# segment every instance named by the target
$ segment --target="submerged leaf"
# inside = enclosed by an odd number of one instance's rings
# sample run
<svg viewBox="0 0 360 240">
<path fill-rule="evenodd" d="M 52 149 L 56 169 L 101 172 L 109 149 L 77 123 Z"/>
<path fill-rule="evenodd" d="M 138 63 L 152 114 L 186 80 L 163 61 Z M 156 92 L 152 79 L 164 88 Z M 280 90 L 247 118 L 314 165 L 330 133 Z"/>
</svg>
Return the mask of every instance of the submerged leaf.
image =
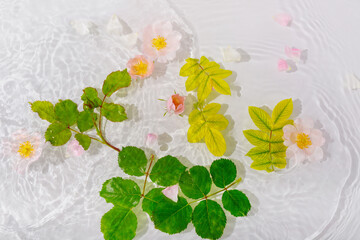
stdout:
<svg viewBox="0 0 360 240">
<path fill-rule="evenodd" d="M 104 117 L 113 122 L 121 122 L 127 119 L 127 116 L 124 107 L 118 104 L 104 102 L 101 108 L 101 111 Z"/>
<path fill-rule="evenodd" d="M 197 199 L 204 197 L 209 193 L 212 184 L 209 172 L 208 171 L 205 167 L 199 166 L 195 166 L 190 169 L 190 170 L 183 173 L 180 178 L 179 185 L 182 191 L 186 196 L 190 198 Z"/>
<path fill-rule="evenodd" d="M 153 167 L 149 176 L 152 181 L 157 184 L 165 187 L 174 185 L 178 183 L 181 175 L 185 170 L 186 168 L 178 159 L 169 155 L 162 158 L 158 159 L 154 166 Z"/>
<path fill-rule="evenodd" d="M 213 181 L 216 186 L 220 188 L 224 188 L 235 180 L 237 172 L 235 164 L 230 160 L 226 159 L 218 159 L 211 164 L 210 171 Z"/>
<path fill-rule="evenodd" d="M 56 116 L 54 110 L 54 106 L 51 102 L 45 101 L 36 101 L 32 103 L 31 104 L 30 102 L 32 111 L 38 113 L 38 114 L 40 118 L 49 121 L 50 123 L 54 123 L 52 122 L 56 121 Z"/>
<path fill-rule="evenodd" d="M 225 214 L 223 210 L 219 204 L 212 200 L 203 200 L 196 206 L 193 213 L 192 220 L 194 226 L 197 234 L 202 238 L 207 239 L 218 239 L 222 236 L 224 229 L 226 225 L 226 218 Z"/>
<path fill-rule="evenodd" d="M 224 208 L 230 212 L 233 216 L 237 217 L 242 216 L 246 216 L 249 211 L 250 211 L 251 207 L 251 205 L 246 195 L 242 192 L 238 190 L 229 190 L 224 192 L 222 197 L 222 201 Z"/>
<path fill-rule="evenodd" d="M 130 240 L 134 238 L 136 234 L 137 222 L 137 218 L 131 209 L 126 209 L 119 207 L 114 206 L 111 210 L 104 214 L 101 220 L 101 231 L 104 235 L 104 240 Z"/>
<path fill-rule="evenodd" d="M 54 146 L 59 146 L 63 145 L 69 141 L 72 135 L 71 131 L 65 124 L 56 122 L 54 123 L 52 123 L 47 129 L 45 133 L 45 137 L 46 141 L 48 141 Z"/>
<path fill-rule="evenodd" d="M 179 197 L 178 202 L 174 202 L 170 199 L 166 199 L 158 203 L 156 207 L 153 211 L 152 219 L 154 223 L 156 229 L 169 234 L 173 234 L 178 233 L 186 229 L 188 225 L 191 221 L 192 209 L 191 207 L 185 199 L 186 198 Z"/>
<path fill-rule="evenodd" d="M 141 197 L 140 187 L 133 181 L 129 179 L 123 179 L 119 177 L 115 177 L 105 181 L 100 192 L 100 196 L 104 198 L 106 202 L 114 204 L 115 206 L 119 206 L 125 209 L 130 209 L 138 205 Z"/>
<path fill-rule="evenodd" d="M 109 97 L 115 92 L 121 88 L 128 87 L 131 83 L 131 78 L 127 71 L 127 69 L 126 69 L 122 71 L 116 71 L 109 74 L 104 82 L 102 89 L 103 94 Z"/>
<path fill-rule="evenodd" d="M 232 74 L 232 72 L 228 70 L 224 70 L 220 68 L 220 65 L 213 61 L 209 61 L 206 57 L 202 56 L 200 60 L 190 58 L 186 60 L 188 62 L 180 69 L 180 76 L 188 77 L 185 85 L 187 91 L 192 91 L 196 89 L 198 91 L 197 95 L 199 102 L 205 100 L 213 89 L 217 91 L 222 94 L 231 95 L 230 87 L 227 82 L 222 79 L 226 78 Z"/>
<path fill-rule="evenodd" d="M 88 135 L 77 133 L 79 134 L 75 134 L 75 137 L 76 139 L 79 143 L 84 149 L 85 150 L 87 150 L 89 147 L 91 143 L 91 140 L 89 136 Z"/>
<path fill-rule="evenodd" d="M 119 152 L 118 159 L 118 163 L 120 167 L 126 174 L 134 176 L 140 176 L 144 175 L 146 170 L 147 160 L 146 156 L 143 150 L 136 147 L 130 146 L 122 148 L 123 149 Z"/>
<path fill-rule="evenodd" d="M 77 109 L 77 104 L 70 100 L 59 100 L 59 103 L 56 104 L 54 110 L 58 120 L 63 123 L 64 123 L 69 126 L 70 126 L 76 123 L 79 112 Z"/>
</svg>

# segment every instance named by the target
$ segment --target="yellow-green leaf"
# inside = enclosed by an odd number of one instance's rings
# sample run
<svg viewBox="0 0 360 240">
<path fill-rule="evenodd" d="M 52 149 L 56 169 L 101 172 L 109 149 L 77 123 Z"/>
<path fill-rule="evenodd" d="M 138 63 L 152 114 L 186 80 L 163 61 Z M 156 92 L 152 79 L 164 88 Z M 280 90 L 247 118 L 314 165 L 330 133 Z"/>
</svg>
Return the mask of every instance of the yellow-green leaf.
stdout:
<svg viewBox="0 0 360 240">
<path fill-rule="evenodd" d="M 199 142 L 205 137 L 206 131 L 206 123 L 204 122 L 197 122 L 193 124 L 192 124 L 189 129 L 187 134 L 188 140 L 189 142 L 194 143 Z"/>
<path fill-rule="evenodd" d="M 274 124 L 273 128 L 273 132 L 278 133 L 279 133 L 283 134 L 283 130 L 282 130 L 284 126 L 289 124 L 293 125 L 294 121 L 292 120 L 287 120 L 283 121 L 279 121 L 275 124 Z"/>
<path fill-rule="evenodd" d="M 207 77 L 204 77 L 200 83 L 199 83 L 197 96 L 199 101 L 199 102 L 203 101 L 208 97 L 212 90 L 211 80 L 209 76 L 205 76 Z"/>
<path fill-rule="evenodd" d="M 217 78 L 213 77 L 212 80 L 212 87 L 218 92 L 225 95 L 231 95 L 230 87 L 229 87 L 228 83 L 224 80 L 220 78 Z"/>
<path fill-rule="evenodd" d="M 272 129 L 272 121 L 270 116 L 267 112 L 260 108 L 250 106 L 249 109 L 249 113 L 251 118 L 255 124 L 260 130 L 267 131 L 271 131 Z"/>
<path fill-rule="evenodd" d="M 225 153 L 226 149 L 226 143 L 224 138 L 220 131 L 214 128 L 212 128 L 208 127 L 206 131 L 205 140 L 205 142 L 209 150 L 213 155 L 217 156 L 221 156 Z"/>
<path fill-rule="evenodd" d="M 278 123 L 281 122 L 285 122 L 291 116 L 293 109 L 293 102 L 291 98 L 290 99 L 286 99 L 279 102 L 275 107 L 272 113 L 272 119 L 274 126 Z"/>
<path fill-rule="evenodd" d="M 186 77 L 184 76 L 189 76 L 193 75 L 197 73 L 201 70 L 199 66 L 199 59 L 190 58 L 186 59 L 187 63 L 180 69 L 180 76 Z"/>
<path fill-rule="evenodd" d="M 203 122 L 205 121 L 203 117 L 203 112 L 198 111 L 200 110 L 195 109 L 190 113 L 189 118 L 189 123 L 192 124 L 198 122 Z"/>
<path fill-rule="evenodd" d="M 204 108 L 202 112 L 206 115 L 207 114 L 215 114 L 219 112 L 221 108 L 221 104 L 217 103 L 209 103 L 211 104 L 207 104 Z"/>
<path fill-rule="evenodd" d="M 208 127 L 216 129 L 221 131 L 226 129 L 226 128 L 228 125 L 228 121 L 223 115 L 217 114 L 212 114 L 214 115 L 210 115 L 206 116 L 206 122 L 208 126 Z"/>
</svg>

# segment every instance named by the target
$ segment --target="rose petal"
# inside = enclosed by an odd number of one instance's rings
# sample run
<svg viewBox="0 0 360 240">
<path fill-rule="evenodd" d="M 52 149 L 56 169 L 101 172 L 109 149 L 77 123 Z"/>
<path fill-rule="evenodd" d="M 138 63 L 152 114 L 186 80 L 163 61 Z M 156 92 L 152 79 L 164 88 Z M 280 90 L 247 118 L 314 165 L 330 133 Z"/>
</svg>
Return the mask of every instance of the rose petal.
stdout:
<svg viewBox="0 0 360 240">
<path fill-rule="evenodd" d="M 299 60 L 301 56 L 301 50 L 293 47 L 292 48 L 287 46 L 285 48 L 285 53 L 287 56 L 287 57 L 297 60 Z"/>
<path fill-rule="evenodd" d="M 163 190 L 162 191 L 163 194 L 168 198 L 175 202 L 179 201 L 178 200 L 178 185 L 175 185 L 168 187 Z"/>
<path fill-rule="evenodd" d="M 286 60 L 282 59 L 279 59 L 278 62 L 278 71 L 286 71 L 290 70 L 290 68 Z"/>
<path fill-rule="evenodd" d="M 110 19 L 107 25 L 106 29 L 108 33 L 118 35 L 122 35 L 124 32 L 124 27 L 120 20 L 118 16 L 114 15 L 110 18 Z"/>
<path fill-rule="evenodd" d="M 289 26 L 292 20 L 292 17 L 288 14 L 282 13 L 284 14 L 278 14 L 274 16 L 274 20 L 278 23 L 283 26 Z"/>
<path fill-rule="evenodd" d="M 227 47 L 220 47 L 220 49 L 222 53 L 224 62 L 240 62 L 241 60 L 241 54 L 235 49 L 229 46 Z"/>
<path fill-rule="evenodd" d="M 154 146 L 154 145 L 157 141 L 158 136 L 157 135 L 153 133 L 149 133 L 148 135 L 147 133 L 146 141 L 146 145 L 147 147 L 151 147 Z"/>
<path fill-rule="evenodd" d="M 299 118 L 294 121 L 295 125 L 299 132 L 303 132 L 307 134 L 310 134 L 310 130 L 314 127 L 314 122 L 311 118 L 305 117 L 303 118 Z"/>
<path fill-rule="evenodd" d="M 310 133 L 310 137 L 312 144 L 316 146 L 320 146 L 324 145 L 325 141 L 325 139 L 322 135 L 322 132 L 320 130 L 316 129 L 312 129 Z"/>
</svg>

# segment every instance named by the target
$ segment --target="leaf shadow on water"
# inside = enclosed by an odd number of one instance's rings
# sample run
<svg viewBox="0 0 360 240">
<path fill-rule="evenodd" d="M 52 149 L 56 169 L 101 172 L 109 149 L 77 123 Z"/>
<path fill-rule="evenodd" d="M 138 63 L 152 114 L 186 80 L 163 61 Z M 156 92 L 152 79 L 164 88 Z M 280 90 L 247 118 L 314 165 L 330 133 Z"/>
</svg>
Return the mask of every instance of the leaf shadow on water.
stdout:
<svg viewBox="0 0 360 240">
<path fill-rule="evenodd" d="M 223 155 L 228 157 L 228 156 L 232 155 L 236 148 L 237 142 L 233 136 L 231 136 L 232 131 L 234 128 L 235 122 L 232 117 L 233 116 L 228 115 L 224 115 L 224 114 L 228 108 L 228 104 L 222 104 L 219 114 L 221 114 L 225 116 L 229 123 L 226 129 L 222 131 L 226 144 L 226 151 Z"/>
<path fill-rule="evenodd" d="M 295 99 L 294 101 L 293 99 L 293 111 L 290 117 L 290 119 L 294 119 L 298 117 L 301 114 L 302 110 L 302 105 L 300 100 L 299 99 Z"/>
<path fill-rule="evenodd" d="M 320 121 L 316 120 L 314 124 L 314 128 L 321 130 L 322 133 L 324 138 L 325 138 L 325 142 L 323 146 L 321 146 L 324 155 L 323 156 L 323 160 L 322 158 L 321 162 L 326 161 L 331 158 L 331 154 L 330 153 L 331 151 L 326 150 L 329 149 L 329 145 L 334 141 L 330 136 L 328 133 L 329 132 L 324 131 L 324 128 Z"/>
<path fill-rule="evenodd" d="M 251 57 L 247 52 L 240 48 L 236 48 L 235 50 L 241 55 L 241 58 L 240 62 L 249 62 L 251 59 Z"/>
<path fill-rule="evenodd" d="M 191 57 L 191 49 L 194 44 L 194 36 L 190 34 L 183 30 L 183 29 L 177 22 L 173 23 L 173 30 L 178 32 L 181 34 L 180 47 L 176 54 L 175 61 L 181 62 L 190 57 Z"/>
<path fill-rule="evenodd" d="M 158 136 L 158 143 L 157 143 L 159 147 L 159 150 L 162 151 L 167 151 L 169 147 L 168 144 L 172 142 L 173 138 L 167 133 L 165 132 L 159 135 Z"/>
<path fill-rule="evenodd" d="M 151 76 L 151 78 L 157 79 L 165 75 L 167 70 L 167 63 L 164 63 L 154 62 L 154 67 L 153 72 Z"/>
<path fill-rule="evenodd" d="M 130 121 L 138 122 L 140 121 L 139 112 L 139 111 L 135 104 L 123 104 L 124 107 L 128 118 L 126 121 L 132 120 Z"/>
</svg>

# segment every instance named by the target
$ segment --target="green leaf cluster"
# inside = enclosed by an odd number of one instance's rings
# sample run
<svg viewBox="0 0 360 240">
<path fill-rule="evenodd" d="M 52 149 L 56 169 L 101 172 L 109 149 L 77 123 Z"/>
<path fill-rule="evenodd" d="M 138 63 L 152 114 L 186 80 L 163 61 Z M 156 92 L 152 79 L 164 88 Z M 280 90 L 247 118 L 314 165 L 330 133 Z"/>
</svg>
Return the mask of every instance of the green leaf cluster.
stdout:
<svg viewBox="0 0 360 240">
<path fill-rule="evenodd" d="M 205 141 L 206 145 L 211 153 L 216 156 L 222 156 L 226 150 L 226 143 L 221 131 L 226 129 L 228 125 L 228 120 L 222 115 L 218 113 L 221 107 L 221 104 L 215 103 L 205 104 L 205 102 L 212 90 L 214 90 L 221 94 L 227 95 L 231 95 L 230 87 L 224 79 L 230 76 L 232 72 L 228 70 L 221 69 L 219 64 L 213 61 L 209 61 L 206 57 L 203 56 L 199 59 L 188 58 L 185 65 L 183 65 L 180 71 L 180 76 L 187 77 L 185 85 L 187 91 L 197 91 L 198 103 L 190 115 L 189 118 L 190 127 L 187 135 L 188 141 L 193 143 L 203 141 Z"/>
<path fill-rule="evenodd" d="M 238 190 L 228 188 L 239 182 L 242 178 L 236 179 L 237 173 L 235 164 L 231 160 L 221 159 L 214 161 L 210 167 L 210 171 L 202 166 L 194 166 L 188 169 L 175 157 L 169 155 L 154 161 L 153 155 L 149 163 L 143 150 L 132 146 L 123 148 L 118 157 L 119 165 L 125 173 L 135 176 L 142 176 L 149 177 L 152 182 L 158 186 L 145 193 L 146 179 L 141 193 L 139 186 L 132 180 L 116 177 L 105 181 L 99 195 L 115 206 L 101 218 L 101 229 L 105 239 L 131 239 L 135 237 L 137 226 L 137 218 L 134 209 L 141 202 L 142 210 L 148 214 L 156 229 L 169 234 L 175 234 L 184 231 L 192 221 L 196 232 L 201 238 L 216 239 L 221 238 L 227 222 L 224 209 L 228 211 L 235 217 L 246 216 L 251 208 L 250 202 L 245 194 Z M 166 187 L 178 184 L 184 196 L 179 195 L 176 202 L 166 197 L 162 192 Z M 222 192 L 222 206 L 210 198 Z M 192 204 L 198 203 L 193 210 Z"/>
<path fill-rule="evenodd" d="M 83 111 L 78 111 L 78 105 L 71 100 L 60 100 L 54 105 L 48 101 L 37 101 L 30 103 L 32 111 L 37 112 L 40 118 L 49 122 L 50 124 L 45 133 L 45 139 L 50 142 L 53 146 L 60 146 L 66 144 L 71 138 L 73 131 L 75 134 L 75 138 L 86 151 L 90 146 L 92 139 L 96 140 L 105 144 L 106 142 L 101 133 L 99 123 L 100 116 L 103 116 L 110 121 L 119 122 L 126 120 L 127 116 L 123 107 L 119 104 L 109 103 L 105 102 L 105 98 L 112 95 L 115 92 L 121 88 L 129 86 L 132 81 L 126 69 L 122 71 L 117 71 L 109 74 L 103 84 L 102 91 L 105 96 L 100 100 L 98 92 L 95 88 L 89 87 L 85 88 L 81 97 L 83 104 Z M 89 136 L 86 131 L 93 129 L 95 127 L 100 138 L 101 139 L 96 139 Z"/>
<path fill-rule="evenodd" d="M 247 130 L 243 131 L 245 137 L 254 147 L 246 155 L 253 160 L 251 167 L 257 170 L 264 170 L 268 172 L 272 172 L 276 169 L 281 169 L 286 167 L 286 151 L 287 147 L 283 144 L 283 127 L 289 124 L 293 124 L 293 120 L 289 120 L 293 110 L 293 103 L 292 99 L 285 99 L 277 104 L 272 112 L 271 116 L 263 109 L 256 107 L 249 107 L 249 114 L 254 123 L 260 130 Z"/>
</svg>

